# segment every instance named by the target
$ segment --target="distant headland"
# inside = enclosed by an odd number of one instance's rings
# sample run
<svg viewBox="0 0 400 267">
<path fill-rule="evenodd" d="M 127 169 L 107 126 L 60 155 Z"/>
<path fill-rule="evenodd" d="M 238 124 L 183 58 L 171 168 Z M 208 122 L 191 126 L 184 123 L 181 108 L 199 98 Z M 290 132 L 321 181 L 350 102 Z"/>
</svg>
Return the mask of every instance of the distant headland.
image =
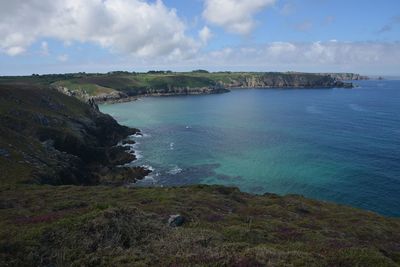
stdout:
<svg viewBox="0 0 400 267">
<path fill-rule="evenodd" d="M 203 70 L 196 70 L 191 72 L 151 71 L 144 73 L 117 71 L 104 74 L 96 73 L 82 73 L 39 75 L 12 77 L 1 77 L 0 82 L 26 82 L 49 86 L 65 94 L 87 101 L 92 100 L 97 103 L 127 102 L 141 96 L 195 95 L 200 94 L 208 94 L 225 93 L 234 88 L 353 88 L 351 81 L 368 79 L 368 77 L 352 73 L 313 73 L 291 72 L 210 72 Z"/>
</svg>

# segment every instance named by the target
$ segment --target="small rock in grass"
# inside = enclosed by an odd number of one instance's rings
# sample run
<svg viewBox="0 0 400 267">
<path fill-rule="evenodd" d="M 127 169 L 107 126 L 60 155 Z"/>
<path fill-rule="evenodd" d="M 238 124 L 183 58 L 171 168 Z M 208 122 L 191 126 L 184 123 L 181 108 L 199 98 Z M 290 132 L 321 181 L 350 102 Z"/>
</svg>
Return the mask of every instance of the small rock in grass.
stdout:
<svg viewBox="0 0 400 267">
<path fill-rule="evenodd" d="M 178 214 L 176 215 L 170 215 L 169 219 L 168 220 L 168 225 L 171 227 L 179 227 L 183 225 L 185 221 L 185 217 L 182 216 Z"/>
</svg>

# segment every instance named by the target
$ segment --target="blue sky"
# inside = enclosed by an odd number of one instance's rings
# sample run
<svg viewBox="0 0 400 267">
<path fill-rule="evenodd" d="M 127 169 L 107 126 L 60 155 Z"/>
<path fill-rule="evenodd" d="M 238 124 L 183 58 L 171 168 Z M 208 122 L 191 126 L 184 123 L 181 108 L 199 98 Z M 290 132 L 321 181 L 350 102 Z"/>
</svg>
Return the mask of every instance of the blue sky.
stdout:
<svg viewBox="0 0 400 267">
<path fill-rule="evenodd" d="M 285 71 L 289 70 L 317 72 L 352 72 L 381 75 L 400 75 L 400 0 L 365 0 L 249 0 L 245 1 L 231 0 L 173 0 L 155 1 L 133 0 L 18 0 L 12 1 L 0 0 L 0 35 L 3 41 L 0 45 L 0 75 L 14 75 L 38 73 L 87 72 L 105 72 L 114 70 L 145 71 L 151 69 L 168 69 L 181 71 L 202 68 L 213 70 Z"/>
</svg>

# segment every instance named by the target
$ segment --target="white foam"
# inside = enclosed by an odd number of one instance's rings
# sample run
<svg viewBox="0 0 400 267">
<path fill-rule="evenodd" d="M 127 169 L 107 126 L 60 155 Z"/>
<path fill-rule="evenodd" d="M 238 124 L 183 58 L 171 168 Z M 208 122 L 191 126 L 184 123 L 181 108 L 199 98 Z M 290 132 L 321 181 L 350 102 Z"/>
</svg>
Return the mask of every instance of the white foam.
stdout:
<svg viewBox="0 0 400 267">
<path fill-rule="evenodd" d="M 174 150 L 174 145 L 175 145 L 172 141 L 170 144 L 170 150 Z"/>
<path fill-rule="evenodd" d="M 143 165 L 143 167 L 153 172 L 155 171 L 154 167 L 153 167 L 149 165 Z"/>
<path fill-rule="evenodd" d="M 141 155 L 141 151 L 138 150 L 134 150 L 133 153 L 138 161 L 139 159 L 143 158 L 142 153 Z"/>
<path fill-rule="evenodd" d="M 157 182 L 157 178 L 160 174 L 159 172 L 155 172 L 155 170 L 152 166 L 146 165 L 142 167 L 144 167 L 145 168 L 153 172 L 151 172 L 151 173 L 144 177 L 142 181 L 145 182 L 151 182 L 152 184 L 156 184 Z"/>
<path fill-rule="evenodd" d="M 177 166 L 175 166 L 175 167 L 168 171 L 167 172 L 168 174 L 175 175 L 181 173 L 183 170 Z"/>
<path fill-rule="evenodd" d="M 139 132 L 139 133 L 129 136 L 129 137 L 133 139 L 136 138 L 145 138 L 152 137 L 150 136 L 152 135 L 141 132 Z"/>
</svg>

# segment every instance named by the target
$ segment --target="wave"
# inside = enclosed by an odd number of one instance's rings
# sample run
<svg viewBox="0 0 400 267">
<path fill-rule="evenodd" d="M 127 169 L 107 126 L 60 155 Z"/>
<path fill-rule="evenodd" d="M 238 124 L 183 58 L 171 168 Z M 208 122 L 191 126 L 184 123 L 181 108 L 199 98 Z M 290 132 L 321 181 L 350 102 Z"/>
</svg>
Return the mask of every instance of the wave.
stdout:
<svg viewBox="0 0 400 267">
<path fill-rule="evenodd" d="M 168 174 L 175 175 L 181 173 L 183 170 L 177 166 L 175 166 L 175 167 L 168 171 L 167 172 Z"/>
<path fill-rule="evenodd" d="M 158 180 L 157 178 L 161 175 L 160 174 L 159 172 L 155 172 L 155 168 L 149 165 L 144 165 L 143 167 L 151 171 L 151 173 L 144 177 L 140 182 L 155 184 L 159 181 Z"/>
<path fill-rule="evenodd" d="M 134 150 L 133 153 L 135 156 L 137 160 L 144 158 L 142 157 L 144 156 L 140 153 L 142 152 L 138 150 Z"/>
<path fill-rule="evenodd" d="M 143 165 L 143 167 L 153 172 L 155 171 L 155 168 L 149 165 Z"/>
<path fill-rule="evenodd" d="M 151 137 L 151 135 L 146 133 L 139 133 L 132 135 L 129 137 L 136 138 L 147 138 Z"/>
</svg>

